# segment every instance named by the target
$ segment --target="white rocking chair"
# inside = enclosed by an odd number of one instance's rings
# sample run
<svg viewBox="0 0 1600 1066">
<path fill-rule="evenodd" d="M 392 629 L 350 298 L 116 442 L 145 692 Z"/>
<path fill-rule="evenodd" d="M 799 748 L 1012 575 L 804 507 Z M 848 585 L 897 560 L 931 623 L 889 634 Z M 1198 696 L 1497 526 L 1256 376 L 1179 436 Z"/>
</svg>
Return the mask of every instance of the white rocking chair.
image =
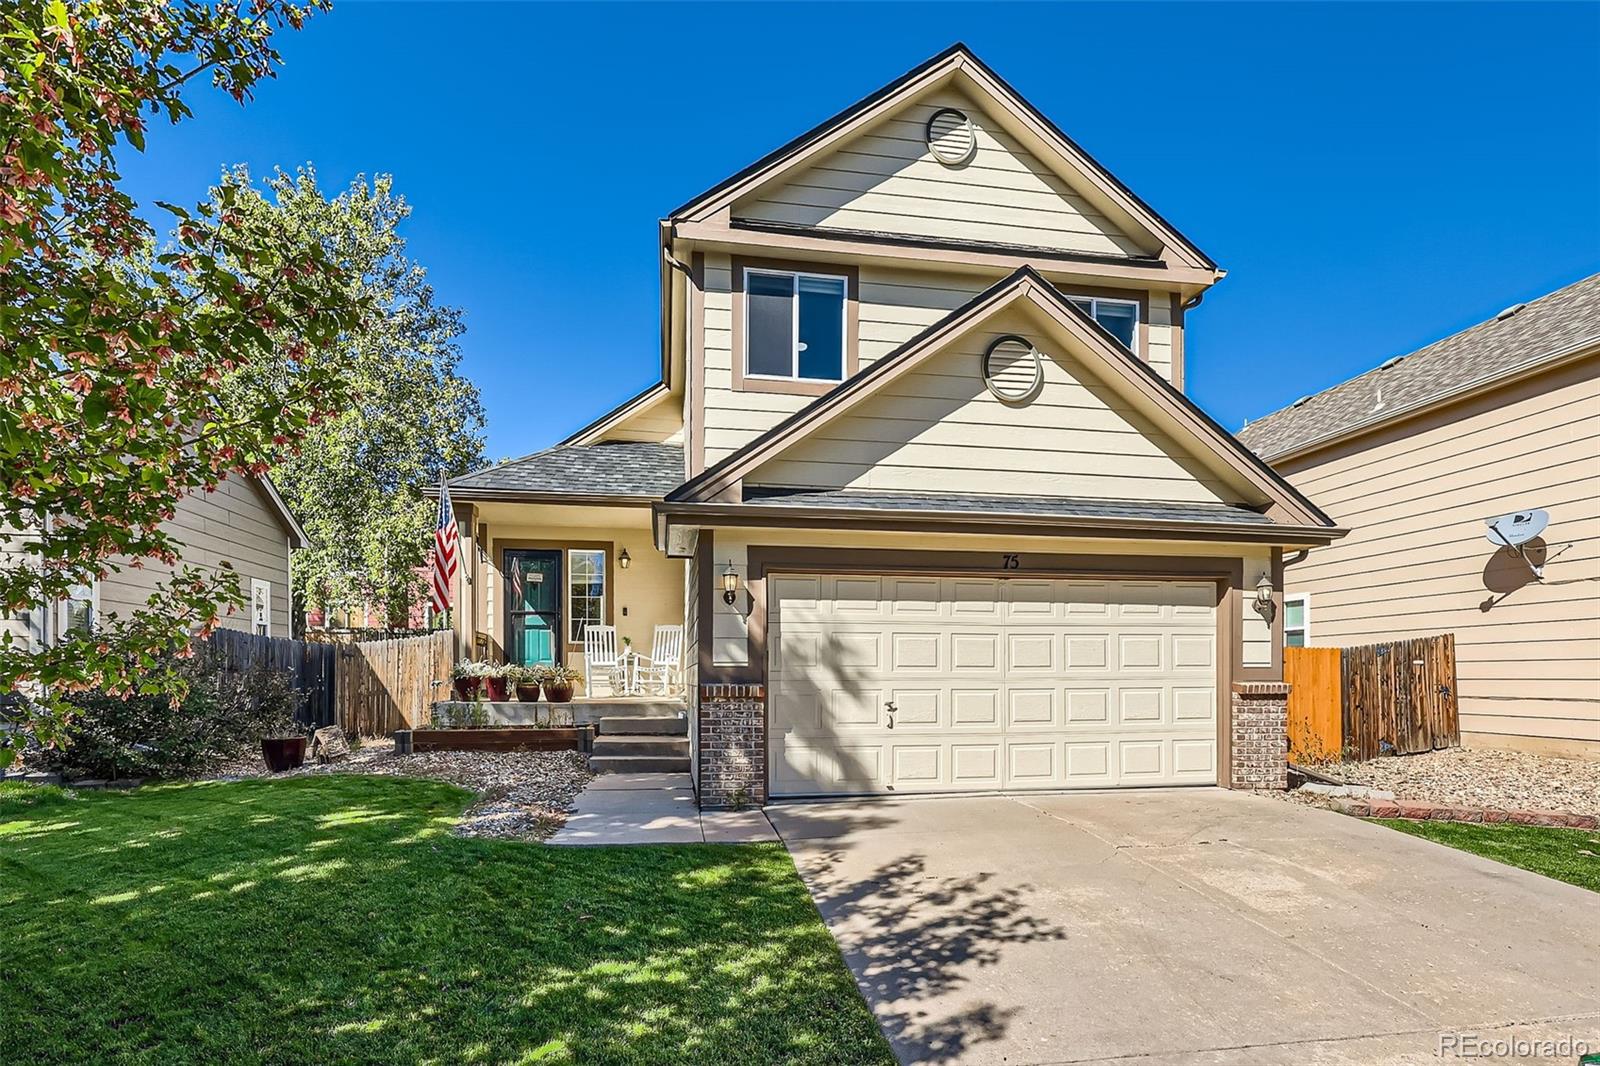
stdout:
<svg viewBox="0 0 1600 1066">
<path fill-rule="evenodd" d="M 619 655 L 616 631 L 614 626 L 586 624 L 584 628 L 584 650 L 586 674 L 588 681 L 587 690 L 590 696 L 596 695 L 594 681 L 597 676 L 605 675 L 610 686 L 609 695 L 627 695 L 629 690 L 628 661 L 625 656 Z"/>
<path fill-rule="evenodd" d="M 680 686 L 683 666 L 684 630 L 683 625 L 661 625 L 654 628 L 651 655 L 634 657 L 634 677 L 636 689 L 642 693 L 648 686 L 662 696 L 670 695 Z"/>
</svg>

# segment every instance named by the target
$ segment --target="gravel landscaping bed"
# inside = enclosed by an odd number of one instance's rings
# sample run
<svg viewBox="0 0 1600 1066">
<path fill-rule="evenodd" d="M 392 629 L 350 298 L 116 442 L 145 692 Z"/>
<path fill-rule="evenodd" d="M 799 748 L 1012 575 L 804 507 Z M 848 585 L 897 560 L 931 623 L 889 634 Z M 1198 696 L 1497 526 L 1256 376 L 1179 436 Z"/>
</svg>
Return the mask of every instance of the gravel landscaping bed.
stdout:
<svg viewBox="0 0 1600 1066">
<path fill-rule="evenodd" d="M 587 758 L 581 752 L 437 752 L 395 755 L 387 741 L 373 740 L 352 751 L 349 757 L 326 765 L 308 765 L 280 774 L 270 775 L 259 756 L 240 760 L 220 767 L 209 779 L 274 778 L 341 773 L 411 776 L 445 781 L 479 793 L 480 799 L 467 810 L 454 831 L 461 836 L 543 841 L 563 825 L 576 797 L 593 777 L 586 767 Z"/>
<path fill-rule="evenodd" d="M 1493 750 L 1456 748 L 1414 755 L 1384 757 L 1361 763 L 1333 764 L 1316 768 L 1319 772 L 1349 784 L 1363 785 L 1393 792 L 1397 798 L 1445 805 L 1483 807 L 1505 810 L 1552 810 L 1583 814 L 1600 814 L 1600 762 Z M 1293 801 L 1328 806 L 1327 798 L 1296 792 L 1284 794 Z"/>
</svg>

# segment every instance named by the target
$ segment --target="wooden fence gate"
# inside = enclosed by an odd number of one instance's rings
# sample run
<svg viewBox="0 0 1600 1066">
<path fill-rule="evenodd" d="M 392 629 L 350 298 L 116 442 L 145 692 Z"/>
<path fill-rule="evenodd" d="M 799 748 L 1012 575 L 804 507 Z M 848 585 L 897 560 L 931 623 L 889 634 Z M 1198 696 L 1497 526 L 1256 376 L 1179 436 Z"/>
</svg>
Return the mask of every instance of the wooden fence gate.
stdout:
<svg viewBox="0 0 1600 1066">
<path fill-rule="evenodd" d="M 396 730 L 424 726 L 429 722 L 432 702 L 445 698 L 454 661 L 453 635 L 447 630 L 421 636 L 335 645 L 338 655 L 336 719 L 350 735 L 383 736 Z"/>
<path fill-rule="evenodd" d="M 1384 754 L 1410 754 L 1459 745 L 1459 727 L 1453 634 L 1345 648 L 1285 648 L 1285 680 L 1293 686 L 1289 699 L 1289 761 L 1312 763 L 1334 759 L 1365 760 Z"/>
<path fill-rule="evenodd" d="M 316 729 L 336 722 L 335 691 L 335 671 L 336 649 L 330 645 L 271 637 L 236 630 L 218 629 L 198 648 L 224 672 L 243 673 L 262 668 L 289 673 L 292 686 L 304 697 L 296 717 L 302 725 Z"/>
</svg>

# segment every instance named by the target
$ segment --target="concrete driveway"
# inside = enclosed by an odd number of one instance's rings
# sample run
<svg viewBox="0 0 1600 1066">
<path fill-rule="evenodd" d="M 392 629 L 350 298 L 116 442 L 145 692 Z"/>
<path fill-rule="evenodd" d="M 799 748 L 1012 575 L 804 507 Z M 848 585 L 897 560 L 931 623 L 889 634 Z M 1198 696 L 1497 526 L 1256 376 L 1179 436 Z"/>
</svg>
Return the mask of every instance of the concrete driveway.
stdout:
<svg viewBox="0 0 1600 1066">
<path fill-rule="evenodd" d="M 1481 1041 L 1577 1038 L 1600 1052 L 1600 895 L 1340 815 L 1216 788 L 1129 793 L 780 804 L 766 808 L 902 1061 L 921 1063 L 1323 1064 L 1436 1062 L 1442 1033 L 1474 1033 Z M 1570 1053 L 1493 1060 L 1574 1063 Z"/>
</svg>

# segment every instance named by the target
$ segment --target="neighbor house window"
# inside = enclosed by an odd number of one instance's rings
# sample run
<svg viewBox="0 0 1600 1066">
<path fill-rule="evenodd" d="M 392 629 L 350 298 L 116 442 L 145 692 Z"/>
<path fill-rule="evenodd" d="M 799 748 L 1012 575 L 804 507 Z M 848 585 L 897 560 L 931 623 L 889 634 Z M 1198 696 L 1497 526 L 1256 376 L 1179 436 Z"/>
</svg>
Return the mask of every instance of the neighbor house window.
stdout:
<svg viewBox="0 0 1600 1066">
<path fill-rule="evenodd" d="M 253 578 L 250 583 L 251 595 L 250 600 L 251 622 L 251 631 L 259 635 L 270 636 L 270 615 L 271 587 L 270 582 Z"/>
<path fill-rule="evenodd" d="M 844 378 L 846 278 L 838 276 L 747 268 L 744 279 L 746 307 L 746 376 L 800 380 L 839 381 Z"/>
<path fill-rule="evenodd" d="M 585 625 L 604 624 L 606 554 L 603 550 L 573 549 L 568 552 L 567 582 L 568 595 L 569 643 L 576 644 L 583 642 Z"/>
<path fill-rule="evenodd" d="M 1309 613 L 1310 607 L 1308 594 L 1284 596 L 1284 643 L 1286 647 L 1306 647 L 1308 643 L 1310 623 Z"/>
<path fill-rule="evenodd" d="M 74 634 L 88 634 L 93 632 L 95 622 L 94 597 L 93 587 L 89 585 L 75 585 L 59 604 L 59 633 L 63 636 Z"/>
<path fill-rule="evenodd" d="M 1136 351 L 1135 342 L 1139 320 L 1139 304 L 1134 301 L 1092 297 L 1068 296 L 1070 301 L 1118 339 L 1129 351 Z"/>
</svg>

